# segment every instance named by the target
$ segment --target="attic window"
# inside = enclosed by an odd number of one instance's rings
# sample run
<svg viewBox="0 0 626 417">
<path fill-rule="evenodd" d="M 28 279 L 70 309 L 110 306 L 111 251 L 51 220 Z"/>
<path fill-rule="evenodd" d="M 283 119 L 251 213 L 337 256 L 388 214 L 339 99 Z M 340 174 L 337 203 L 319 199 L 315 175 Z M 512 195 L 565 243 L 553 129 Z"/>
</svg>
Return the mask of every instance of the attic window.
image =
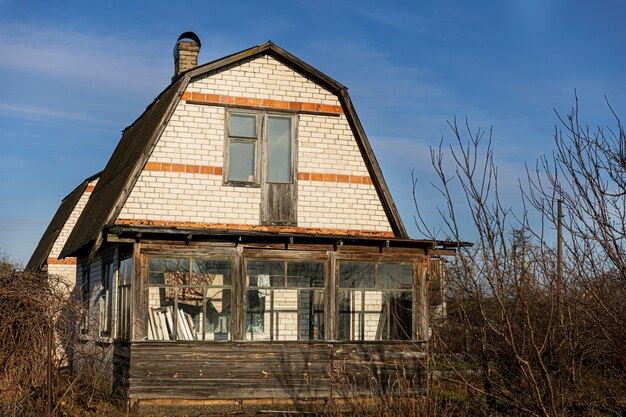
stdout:
<svg viewBox="0 0 626 417">
<path fill-rule="evenodd" d="M 294 121 L 292 116 L 260 112 L 249 112 L 238 110 L 228 112 L 225 182 L 235 185 L 258 185 L 262 183 L 285 184 L 293 183 L 294 172 L 293 164 Z"/>
</svg>

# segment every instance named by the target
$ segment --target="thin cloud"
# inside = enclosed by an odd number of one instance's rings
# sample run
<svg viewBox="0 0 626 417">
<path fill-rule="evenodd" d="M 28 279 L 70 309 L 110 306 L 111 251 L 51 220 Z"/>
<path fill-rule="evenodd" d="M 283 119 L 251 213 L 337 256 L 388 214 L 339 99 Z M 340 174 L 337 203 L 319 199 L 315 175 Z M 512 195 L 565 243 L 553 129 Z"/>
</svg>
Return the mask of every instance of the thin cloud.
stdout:
<svg viewBox="0 0 626 417">
<path fill-rule="evenodd" d="M 42 220 L 35 220 L 31 218 L 22 217 L 6 216 L 0 216 L 0 232 L 3 233 L 8 232 L 37 230 L 41 228 L 42 225 L 46 224 L 46 222 Z"/>
<path fill-rule="evenodd" d="M 135 40 L 124 34 L 104 35 L 89 34 L 49 27 L 42 27 L 25 24 L 5 24 L 0 28 L 0 67 L 12 71 L 35 73 L 40 77 L 79 81 L 83 85 L 101 90 L 110 88 L 138 90 L 151 89 L 159 81 L 163 80 L 166 68 L 165 55 L 162 59 L 154 59 L 158 55 L 154 48 L 159 42 Z"/>
<path fill-rule="evenodd" d="M 14 104 L 0 103 L 0 115 L 4 114 L 13 117 L 20 117 L 29 119 L 34 118 L 50 118 L 86 122 L 98 122 L 94 118 L 82 112 L 66 111 L 43 107 Z"/>
<path fill-rule="evenodd" d="M 417 15 L 403 11 L 398 11 L 386 9 L 356 8 L 356 12 L 370 19 L 398 30 L 406 31 L 414 33 L 442 42 L 450 42 L 449 37 L 442 33 L 442 30 L 433 26 L 441 26 L 436 19 Z"/>
</svg>

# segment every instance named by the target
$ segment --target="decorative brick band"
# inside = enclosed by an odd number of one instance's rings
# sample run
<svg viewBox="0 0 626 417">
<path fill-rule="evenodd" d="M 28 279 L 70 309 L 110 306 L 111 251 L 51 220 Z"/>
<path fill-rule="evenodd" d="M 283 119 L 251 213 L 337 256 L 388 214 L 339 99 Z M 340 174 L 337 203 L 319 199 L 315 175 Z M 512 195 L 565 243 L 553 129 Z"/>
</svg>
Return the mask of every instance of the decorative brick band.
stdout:
<svg viewBox="0 0 626 417">
<path fill-rule="evenodd" d="M 298 180 L 315 181 L 335 183 L 346 183 L 365 184 L 372 185 L 373 183 L 369 176 L 363 176 L 343 175 L 339 174 L 319 173 L 314 173 L 298 172 Z"/>
<path fill-rule="evenodd" d="M 206 166 L 201 165 L 148 162 L 144 168 L 144 171 L 155 171 L 178 172 L 196 173 L 222 176 L 222 167 Z M 321 173 L 314 173 L 298 172 L 298 179 L 306 181 L 314 181 L 334 183 L 344 183 L 365 184 L 372 185 L 373 183 L 369 176 L 358 176 L 337 174 Z M 93 191 L 93 187 L 88 188 L 87 192 Z"/>
<path fill-rule="evenodd" d="M 144 168 L 144 171 L 155 171 L 178 172 L 196 173 L 212 175 L 222 175 L 222 167 L 208 166 L 201 165 L 183 164 L 162 163 L 156 162 L 148 162 Z"/>
<path fill-rule="evenodd" d="M 356 230 L 323 228 L 312 228 L 281 226 L 266 226 L 258 225 L 236 224 L 212 223 L 186 222 L 179 222 L 152 220 L 128 219 L 117 219 L 115 224 L 136 225 L 144 225 L 164 227 L 199 228 L 200 229 L 217 229 L 234 230 L 253 231 L 277 233 L 298 233 L 305 234 L 334 235 L 362 237 L 385 237 L 394 238 L 394 232 L 385 232 L 369 230 Z"/>
<path fill-rule="evenodd" d="M 66 265 L 76 265 L 77 261 L 77 259 L 73 257 L 63 259 L 59 259 L 50 257 L 47 260 L 47 264 Z"/>
<path fill-rule="evenodd" d="M 241 106 L 278 109 L 309 112 L 326 113 L 335 113 L 342 114 L 343 110 L 341 106 L 304 102 L 296 102 L 254 98 L 238 97 L 223 95 L 208 94 L 193 92 L 185 92 L 182 96 L 182 100 L 198 103 L 226 105 L 237 105 Z"/>
<path fill-rule="evenodd" d="M 87 186 L 85 190 L 85 192 L 89 192 L 87 193 L 93 192 L 93 191 L 95 187 L 96 186 L 90 186 L 92 185 L 88 186 Z"/>
</svg>

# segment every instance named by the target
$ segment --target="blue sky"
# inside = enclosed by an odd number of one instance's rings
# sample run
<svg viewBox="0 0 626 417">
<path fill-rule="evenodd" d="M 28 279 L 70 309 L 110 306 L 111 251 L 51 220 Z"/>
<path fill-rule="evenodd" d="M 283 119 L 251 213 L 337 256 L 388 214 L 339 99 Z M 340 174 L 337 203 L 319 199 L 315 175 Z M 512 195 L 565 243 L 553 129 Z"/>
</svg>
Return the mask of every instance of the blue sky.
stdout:
<svg viewBox="0 0 626 417">
<path fill-rule="evenodd" d="M 437 202 L 427 185 L 433 178 L 428 148 L 451 136 L 445 120 L 467 117 L 472 125 L 494 128 L 493 144 L 507 201 L 518 205 L 515 188 L 526 162 L 532 164 L 542 153 L 551 153 L 555 117 L 553 109 L 566 113 L 573 104 L 574 88 L 578 93 L 584 118 L 594 124 L 610 123 L 603 95 L 607 95 L 619 115 L 626 111 L 626 25 L 626 2 L 615 0 L 582 1 L 572 0 L 425 1 L 409 2 L 325 1 L 206 2 L 109 1 L 105 2 L 0 0 L 0 247 L 25 263 L 62 199 L 86 177 L 102 169 L 120 138 L 120 131 L 133 121 L 168 83 L 173 71 L 172 49 L 179 33 L 193 29 L 202 39 L 201 63 L 259 44 L 269 39 L 349 87 L 350 93 L 382 167 L 386 179 L 412 237 L 420 238 L 412 223 L 411 169 L 421 179 L 417 194 L 433 224 L 438 223 L 433 211 Z"/>
</svg>

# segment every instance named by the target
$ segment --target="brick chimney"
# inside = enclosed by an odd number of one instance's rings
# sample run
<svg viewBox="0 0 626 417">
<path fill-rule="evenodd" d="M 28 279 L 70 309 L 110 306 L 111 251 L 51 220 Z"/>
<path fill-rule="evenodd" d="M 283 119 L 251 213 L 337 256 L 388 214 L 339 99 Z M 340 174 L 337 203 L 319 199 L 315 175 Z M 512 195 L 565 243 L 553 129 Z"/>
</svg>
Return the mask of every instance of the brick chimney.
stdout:
<svg viewBox="0 0 626 417">
<path fill-rule="evenodd" d="M 179 74 L 197 66 L 198 62 L 198 55 L 200 50 L 201 44 L 199 37 L 193 32 L 185 32 L 179 36 L 173 52 L 175 69 L 173 79 L 175 79 Z"/>
</svg>

